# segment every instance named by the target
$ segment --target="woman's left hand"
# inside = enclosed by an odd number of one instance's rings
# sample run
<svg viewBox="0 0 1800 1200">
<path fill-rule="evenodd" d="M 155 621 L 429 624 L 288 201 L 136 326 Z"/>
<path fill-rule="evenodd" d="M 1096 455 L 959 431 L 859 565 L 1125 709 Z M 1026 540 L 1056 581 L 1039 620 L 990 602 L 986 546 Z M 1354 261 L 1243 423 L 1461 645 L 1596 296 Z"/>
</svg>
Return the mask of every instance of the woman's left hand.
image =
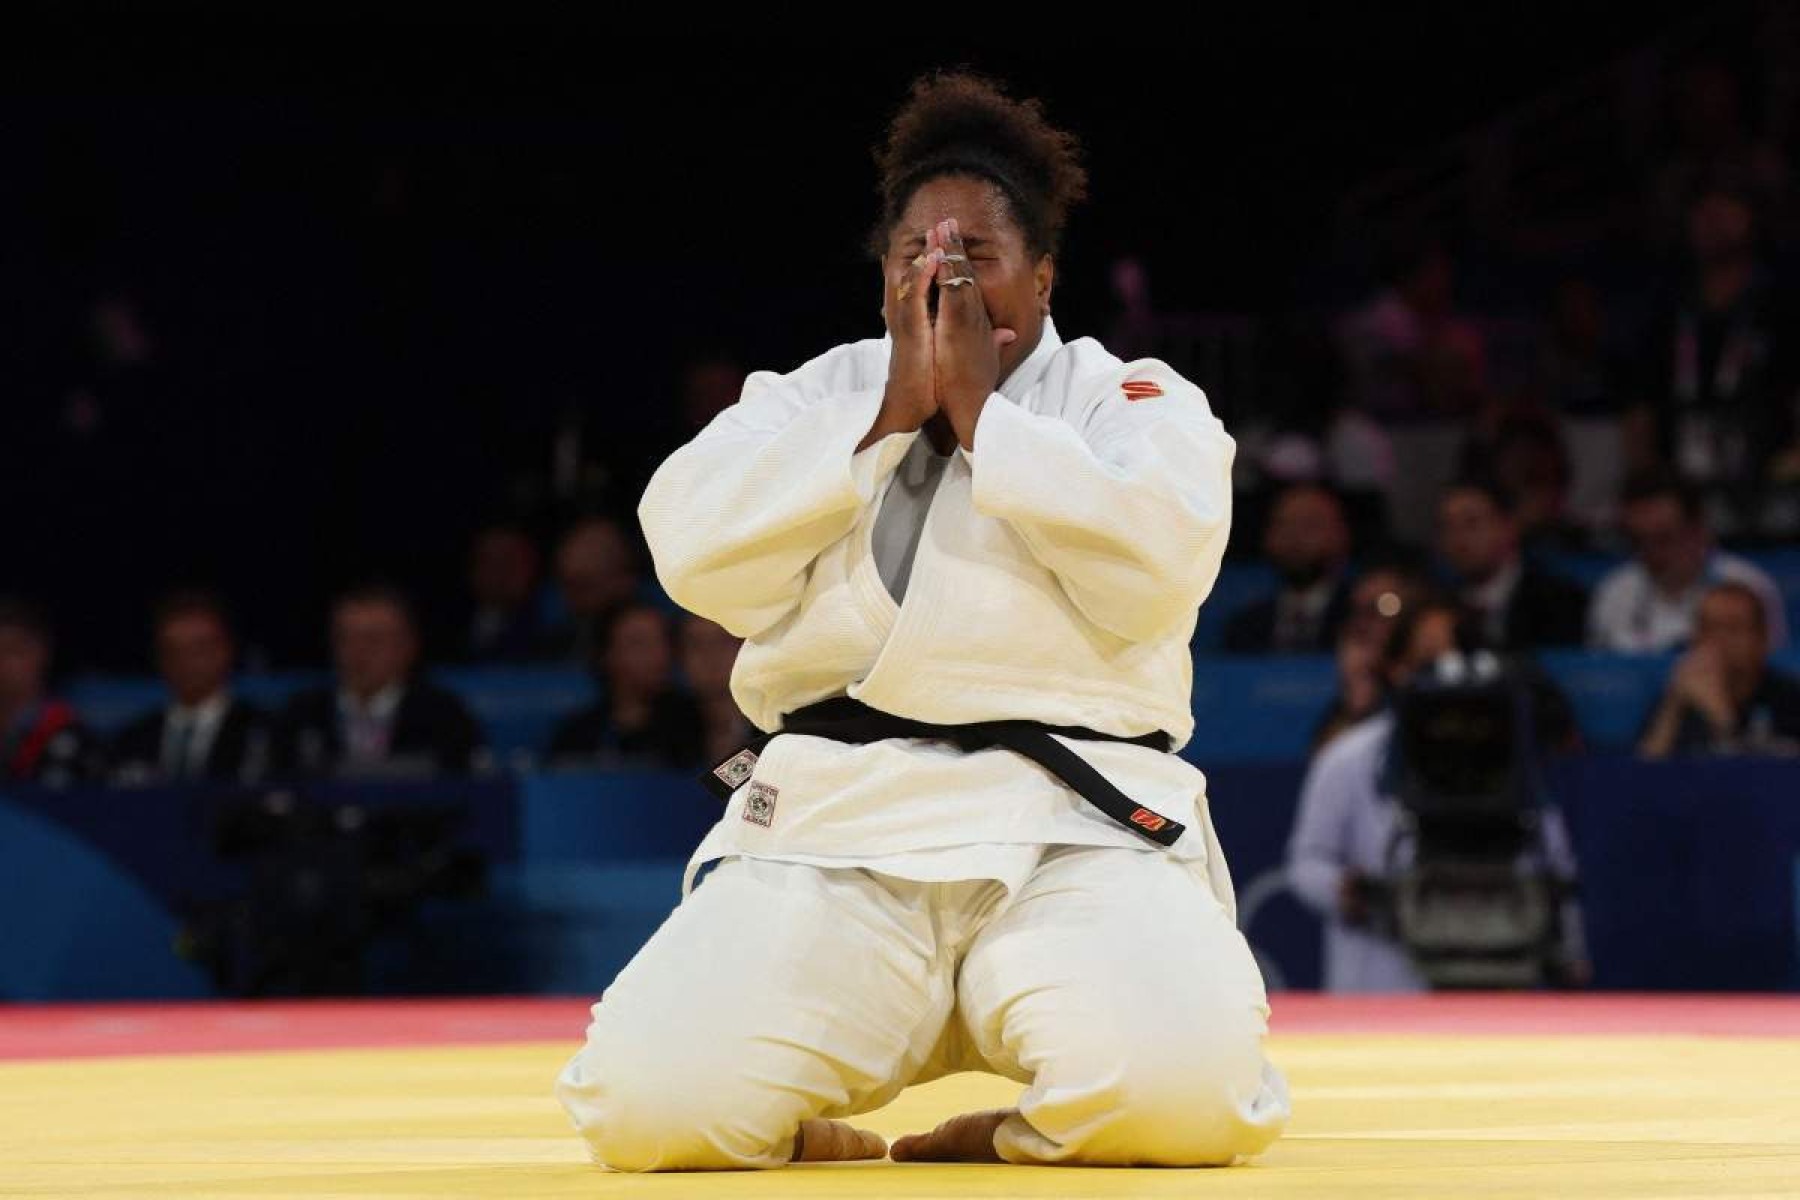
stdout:
<svg viewBox="0 0 1800 1200">
<path fill-rule="evenodd" d="M 937 315 L 933 331 L 936 386 L 939 405 L 965 451 L 973 448 L 975 426 L 983 406 L 999 384 L 1000 349 L 1017 338 L 1015 330 L 993 327 L 954 217 L 937 225 L 938 240 L 946 256 L 937 273 Z"/>
</svg>

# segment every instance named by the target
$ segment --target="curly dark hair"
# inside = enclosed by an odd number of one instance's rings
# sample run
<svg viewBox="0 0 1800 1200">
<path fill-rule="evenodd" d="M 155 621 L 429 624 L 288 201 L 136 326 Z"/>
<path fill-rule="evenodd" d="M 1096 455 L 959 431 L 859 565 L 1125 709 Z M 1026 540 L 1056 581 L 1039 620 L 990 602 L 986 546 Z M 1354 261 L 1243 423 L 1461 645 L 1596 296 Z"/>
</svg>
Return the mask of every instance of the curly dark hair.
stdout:
<svg viewBox="0 0 1800 1200">
<path fill-rule="evenodd" d="M 947 175 L 973 176 L 991 182 L 1003 195 L 1033 254 L 1056 254 L 1070 210 L 1087 195 L 1087 178 L 1077 137 L 1048 123 L 1038 99 L 1013 100 L 999 83 L 965 70 L 934 72 L 915 80 L 905 101 L 888 126 L 884 143 L 875 149 L 882 211 L 868 246 L 876 258 L 885 255 L 890 236 L 915 191 L 926 182 Z"/>
</svg>

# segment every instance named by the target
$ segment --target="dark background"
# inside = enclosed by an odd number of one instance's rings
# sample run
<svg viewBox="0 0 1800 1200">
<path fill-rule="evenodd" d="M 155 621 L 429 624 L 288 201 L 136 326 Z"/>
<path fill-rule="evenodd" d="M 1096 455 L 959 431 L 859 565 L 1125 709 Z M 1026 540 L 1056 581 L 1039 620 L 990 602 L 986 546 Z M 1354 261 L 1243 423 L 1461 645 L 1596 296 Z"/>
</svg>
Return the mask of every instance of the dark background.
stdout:
<svg viewBox="0 0 1800 1200">
<path fill-rule="evenodd" d="M 543 10 L 501 19 L 401 13 L 354 21 L 319 18 L 313 6 L 277 5 L 268 25 L 189 5 L 151 13 L 90 4 L 42 9 L 0 49 L 0 391 L 6 406 L 0 452 L 0 587 L 47 601 L 62 632 L 64 668 L 142 666 L 149 600 L 173 582 L 212 582 L 235 600 L 250 639 L 275 664 L 322 659 L 325 598 L 345 580 L 380 572 L 413 587 L 434 619 L 456 610 L 469 528 L 496 510 L 542 511 L 552 429 L 578 415 L 590 446 L 655 444 L 682 363 L 707 352 L 782 371 L 836 343 L 880 333 L 877 290 L 860 245 L 874 211 L 870 149 L 915 73 L 964 63 L 1005 78 L 1086 140 L 1094 186 L 1062 259 L 1056 316 L 1065 336 L 1101 331 L 1109 315 L 1106 264 L 1128 252 L 1149 263 L 1162 308 L 1277 316 L 1343 300 L 1345 239 L 1333 218 L 1345 190 L 1493 114 L 1694 18 L 1679 5 L 1209 5 L 1160 19 L 1107 7 L 1059 18 L 1037 9 L 978 28 L 954 13 L 874 6 L 801 29 L 697 18 L 632 32 L 607 17 Z M 132 296 L 156 347 L 147 369 L 111 374 L 89 346 L 92 306 L 112 293 Z M 615 480 L 611 502 L 627 511 L 637 498 Z"/>
</svg>

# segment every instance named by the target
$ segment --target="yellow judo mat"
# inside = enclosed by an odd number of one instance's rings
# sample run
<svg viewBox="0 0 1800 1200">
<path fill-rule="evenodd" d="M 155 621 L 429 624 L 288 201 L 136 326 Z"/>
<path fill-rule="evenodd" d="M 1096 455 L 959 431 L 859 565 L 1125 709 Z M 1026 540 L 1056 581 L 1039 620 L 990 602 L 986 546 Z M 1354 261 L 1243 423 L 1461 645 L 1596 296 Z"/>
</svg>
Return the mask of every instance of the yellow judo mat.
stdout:
<svg viewBox="0 0 1800 1200">
<path fill-rule="evenodd" d="M 551 1080 L 572 1048 L 571 1040 L 462 1046 L 52 1058 L 0 1063 L 0 1195 L 28 1197 L 724 1197 L 1299 1197 L 1800 1197 L 1800 1038 L 1692 1035 L 1535 1036 L 1527 1034 L 1277 1033 L 1270 1048 L 1294 1086 L 1295 1114 L 1287 1135 L 1251 1166 L 1205 1170 L 1122 1170 L 881 1163 L 807 1166 L 765 1173 L 627 1176 L 592 1168 L 550 1093 Z M 888 1136 L 923 1129 L 960 1110 L 1011 1103 L 1016 1086 L 994 1077 L 965 1074 L 917 1088 L 859 1122 Z"/>
</svg>

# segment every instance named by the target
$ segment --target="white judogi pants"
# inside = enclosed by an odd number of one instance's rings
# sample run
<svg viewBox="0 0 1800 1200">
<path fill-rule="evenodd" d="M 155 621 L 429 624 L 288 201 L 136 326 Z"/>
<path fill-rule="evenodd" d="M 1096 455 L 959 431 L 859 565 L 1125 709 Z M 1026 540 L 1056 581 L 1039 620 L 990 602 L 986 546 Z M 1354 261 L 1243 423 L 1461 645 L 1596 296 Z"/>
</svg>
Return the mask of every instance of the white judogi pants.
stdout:
<svg viewBox="0 0 1800 1200">
<path fill-rule="evenodd" d="M 620 1170 L 774 1167 L 789 1161 L 798 1124 L 810 1117 L 841 1118 L 881 1107 L 906 1086 L 958 1070 L 988 1069 L 1028 1085 L 994 1140 L 1001 1157 L 1016 1163 L 1220 1165 L 1260 1152 L 1278 1136 L 1290 1112 L 1286 1082 L 1262 1053 L 1269 1012 L 1263 982 L 1247 945 L 1197 870 L 1165 855 L 1111 847 L 1051 847 L 1015 895 L 995 880 L 922 883 L 862 869 L 736 858 L 722 864 L 680 905 L 595 1005 L 585 1045 L 560 1075 L 556 1091 L 599 1163 Z"/>
</svg>

